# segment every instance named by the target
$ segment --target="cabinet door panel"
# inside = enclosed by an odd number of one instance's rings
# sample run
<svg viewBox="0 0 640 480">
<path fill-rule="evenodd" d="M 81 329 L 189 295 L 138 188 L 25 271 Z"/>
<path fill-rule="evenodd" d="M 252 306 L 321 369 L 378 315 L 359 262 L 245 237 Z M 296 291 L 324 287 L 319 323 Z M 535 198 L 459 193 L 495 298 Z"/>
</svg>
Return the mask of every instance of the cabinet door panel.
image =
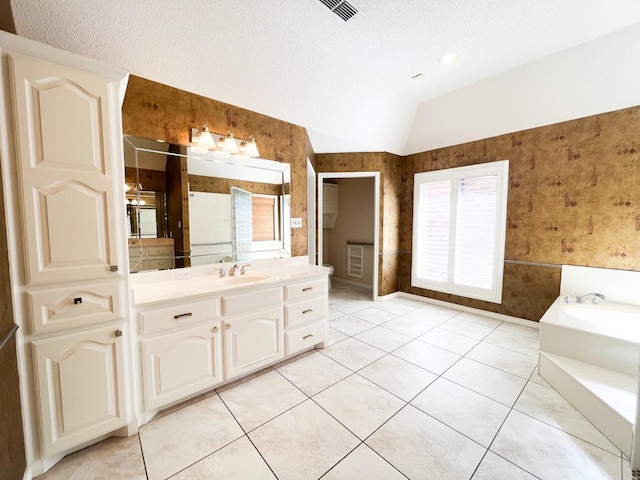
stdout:
<svg viewBox="0 0 640 480">
<path fill-rule="evenodd" d="M 143 377 L 145 401 L 145 407 L 149 410 L 157 409 L 174 401 L 213 386 L 222 381 L 222 367 L 221 336 L 219 332 L 219 322 L 185 330 L 181 332 L 141 341 L 141 346 L 143 362 Z"/>
<path fill-rule="evenodd" d="M 123 363 L 121 338 L 114 327 L 109 327 L 32 342 L 36 378 L 38 406 L 41 425 L 41 438 L 44 454 L 49 455 L 61 452 L 125 425 Z"/>
<path fill-rule="evenodd" d="M 16 126 L 18 169 L 25 240 L 26 284 L 33 284 L 113 277 L 111 265 L 118 265 L 115 216 L 114 210 L 121 202 L 114 202 L 112 168 L 121 166 L 121 139 L 114 136 L 120 131 L 111 112 L 118 107 L 115 87 L 109 81 L 94 75 L 13 53 L 10 57 L 11 78 Z"/>
<path fill-rule="evenodd" d="M 277 308 L 250 315 L 225 320 L 225 378 L 227 379 L 252 371 L 269 364 L 283 357 L 282 333 L 283 329 L 282 308 Z"/>
</svg>

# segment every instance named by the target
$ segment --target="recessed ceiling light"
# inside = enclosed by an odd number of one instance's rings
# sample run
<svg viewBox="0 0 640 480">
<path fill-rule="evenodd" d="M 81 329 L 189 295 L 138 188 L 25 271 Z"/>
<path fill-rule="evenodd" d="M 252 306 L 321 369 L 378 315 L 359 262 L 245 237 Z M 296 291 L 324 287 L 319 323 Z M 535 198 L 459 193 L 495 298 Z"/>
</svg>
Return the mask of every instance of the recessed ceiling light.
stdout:
<svg viewBox="0 0 640 480">
<path fill-rule="evenodd" d="M 410 78 L 415 80 L 423 78 L 423 74 L 421 73 L 419 73 L 415 75 Z"/>
<path fill-rule="evenodd" d="M 459 54 L 456 52 L 451 52 L 441 56 L 438 60 L 438 62 L 442 65 L 449 65 L 455 63 L 459 58 Z"/>
</svg>

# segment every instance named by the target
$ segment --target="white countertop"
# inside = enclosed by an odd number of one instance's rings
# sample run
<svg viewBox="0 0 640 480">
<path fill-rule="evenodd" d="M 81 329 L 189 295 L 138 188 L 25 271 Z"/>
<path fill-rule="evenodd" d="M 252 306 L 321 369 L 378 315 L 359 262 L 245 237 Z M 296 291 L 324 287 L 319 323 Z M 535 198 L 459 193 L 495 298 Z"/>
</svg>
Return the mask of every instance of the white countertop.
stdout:
<svg viewBox="0 0 640 480">
<path fill-rule="evenodd" d="M 241 291 L 261 286 L 275 285 L 290 281 L 302 280 L 309 277 L 325 275 L 329 273 L 329 268 L 298 262 L 293 263 L 267 268 L 252 268 L 244 275 L 238 273 L 233 276 L 218 277 L 213 268 L 224 264 L 209 265 L 210 275 L 199 275 L 184 279 L 176 279 L 177 274 L 184 274 L 184 270 L 176 270 L 172 278 L 155 276 L 139 277 L 136 282 L 132 282 L 132 294 L 134 306 L 139 306 L 153 303 L 178 299 Z"/>
</svg>

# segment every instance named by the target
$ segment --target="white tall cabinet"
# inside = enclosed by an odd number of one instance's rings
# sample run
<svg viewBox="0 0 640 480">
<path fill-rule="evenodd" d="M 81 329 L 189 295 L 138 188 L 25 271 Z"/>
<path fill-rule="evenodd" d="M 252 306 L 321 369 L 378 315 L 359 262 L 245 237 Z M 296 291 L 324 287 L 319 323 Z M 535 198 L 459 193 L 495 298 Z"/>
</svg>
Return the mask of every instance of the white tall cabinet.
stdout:
<svg viewBox="0 0 640 480">
<path fill-rule="evenodd" d="M 132 383 L 129 377 L 128 278 L 124 208 L 121 109 L 127 77 L 126 73 L 99 63 L 0 31 L 0 47 L 2 54 L 2 175 L 10 250 L 14 313 L 21 329 L 18 338 L 28 463 L 34 476 L 42 472 L 63 453 L 127 425 L 130 418 L 127 390 Z"/>
</svg>

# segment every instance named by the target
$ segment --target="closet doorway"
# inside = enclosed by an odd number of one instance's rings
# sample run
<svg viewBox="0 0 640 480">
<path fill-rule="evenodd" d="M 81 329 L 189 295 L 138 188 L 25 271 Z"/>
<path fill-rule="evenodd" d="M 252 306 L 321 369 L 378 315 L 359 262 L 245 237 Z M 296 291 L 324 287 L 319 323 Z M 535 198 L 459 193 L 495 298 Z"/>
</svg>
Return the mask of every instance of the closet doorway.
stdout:
<svg viewBox="0 0 640 480">
<path fill-rule="evenodd" d="M 378 299 L 379 221 L 380 172 L 332 172 L 330 173 L 318 173 L 317 256 L 319 265 L 331 265 L 333 269 L 332 279 L 372 289 L 372 300 Z"/>
</svg>

